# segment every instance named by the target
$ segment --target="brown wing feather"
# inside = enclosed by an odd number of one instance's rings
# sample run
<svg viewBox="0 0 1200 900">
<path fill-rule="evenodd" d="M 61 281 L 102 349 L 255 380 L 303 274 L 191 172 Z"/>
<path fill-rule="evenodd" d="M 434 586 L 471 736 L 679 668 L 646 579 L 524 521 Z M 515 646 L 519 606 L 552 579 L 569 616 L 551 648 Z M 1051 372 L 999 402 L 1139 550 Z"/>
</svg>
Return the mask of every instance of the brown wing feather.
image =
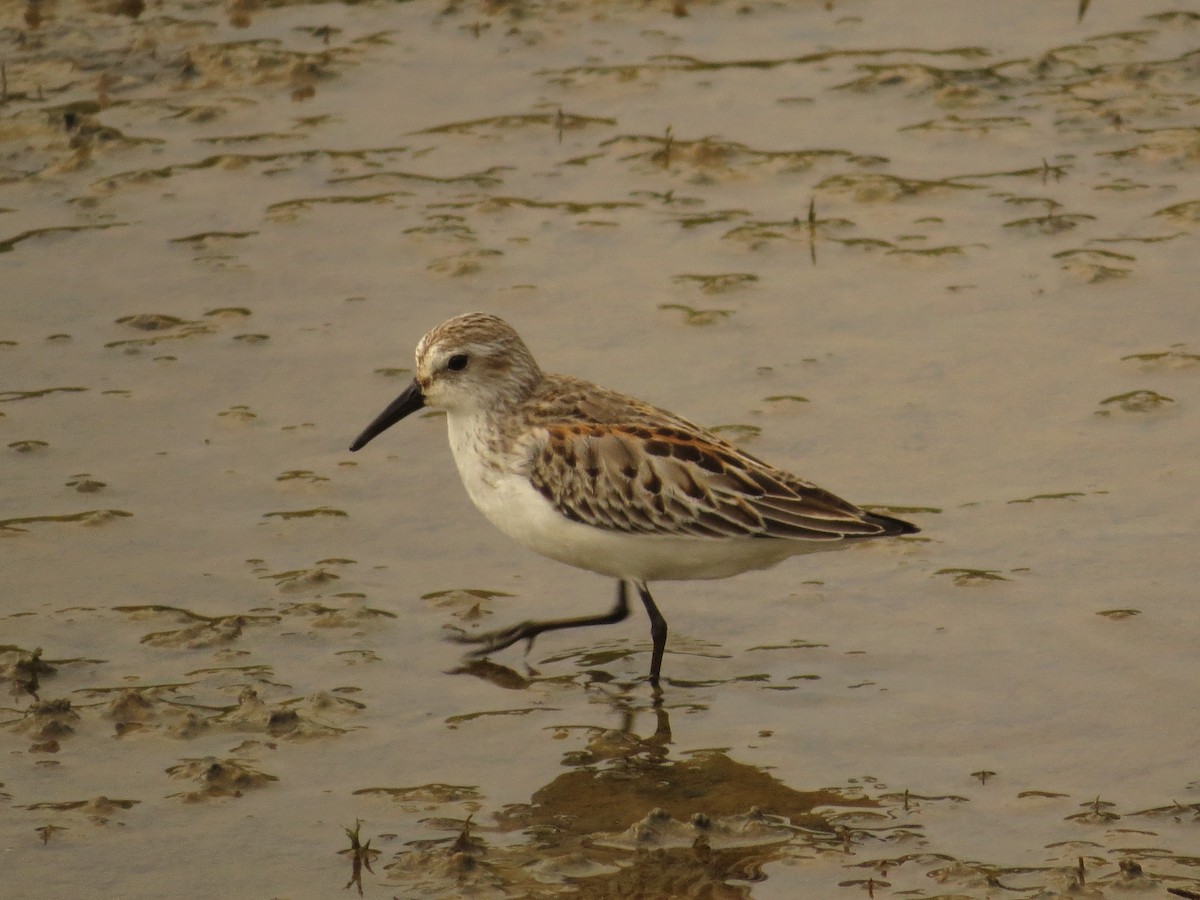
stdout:
<svg viewBox="0 0 1200 900">
<path fill-rule="evenodd" d="M 532 483 L 563 516 L 595 527 L 633 533 L 716 538 L 753 537 L 826 541 L 887 533 L 891 530 L 880 520 L 836 496 L 790 474 L 779 471 L 681 419 L 669 425 L 588 423 L 542 423 L 543 438 L 531 451 L 529 474 Z"/>
<path fill-rule="evenodd" d="M 865 511 L 792 474 L 780 471 L 677 415 L 616 392 L 567 376 L 547 374 L 519 418 L 534 425 L 539 438 L 531 445 L 527 472 L 533 484 L 564 516 L 596 527 L 626 532 L 712 538 L 754 537 L 824 541 L 915 532 L 910 524 Z"/>
</svg>

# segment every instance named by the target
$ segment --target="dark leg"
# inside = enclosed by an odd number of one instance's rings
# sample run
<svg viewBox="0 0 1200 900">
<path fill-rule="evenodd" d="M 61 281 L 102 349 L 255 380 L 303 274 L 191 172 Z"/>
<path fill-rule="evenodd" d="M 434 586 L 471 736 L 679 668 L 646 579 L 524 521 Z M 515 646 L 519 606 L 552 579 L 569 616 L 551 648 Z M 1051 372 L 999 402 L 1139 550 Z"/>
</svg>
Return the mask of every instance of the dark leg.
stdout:
<svg viewBox="0 0 1200 900">
<path fill-rule="evenodd" d="M 602 615 L 555 620 L 535 621 L 529 620 L 510 627 L 476 635 L 462 633 L 451 635 L 450 640 L 460 643 L 482 645 L 468 652 L 474 657 L 482 657 L 510 646 L 523 639 L 530 641 L 526 653 L 532 646 L 533 640 L 543 632 L 589 626 L 614 624 L 624 620 L 629 614 L 627 595 L 627 582 L 619 580 L 616 603 L 610 611 Z M 644 592 L 644 586 L 639 585 L 639 590 Z M 665 623 L 663 623 L 664 633 L 665 640 Z M 643 594 L 644 601 L 647 595 Z"/>
<path fill-rule="evenodd" d="M 635 584 L 648 614 L 651 624 L 652 646 L 652 657 L 649 681 L 652 686 L 657 689 L 659 684 L 661 665 L 664 652 L 668 629 L 667 623 L 655 604 L 646 584 L 638 580 Z"/>
</svg>

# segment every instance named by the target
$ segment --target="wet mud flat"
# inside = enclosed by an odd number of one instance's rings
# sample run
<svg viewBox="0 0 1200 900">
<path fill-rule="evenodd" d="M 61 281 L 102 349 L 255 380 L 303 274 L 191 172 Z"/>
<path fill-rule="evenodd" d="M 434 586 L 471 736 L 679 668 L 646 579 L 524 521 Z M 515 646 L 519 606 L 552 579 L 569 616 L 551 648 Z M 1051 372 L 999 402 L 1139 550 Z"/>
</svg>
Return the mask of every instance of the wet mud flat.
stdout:
<svg viewBox="0 0 1200 900">
<path fill-rule="evenodd" d="M 1200 346 L 1196 233 L 1200 215 L 1200 14 L 1176 3 L 1049 3 L 297 3 L 12 2 L 0 14 L 0 668 L 0 804 L 6 887 L 17 896 L 466 896 L 1200 896 L 1194 586 Z M 671 628 L 660 704 L 643 683 L 650 647 L 645 621 L 555 637 L 472 663 L 441 637 L 533 618 L 603 611 L 612 585 L 532 556 L 492 531 L 462 495 L 438 415 L 415 417 L 352 457 L 348 441 L 411 378 L 412 346 L 434 323 L 472 308 L 496 312 L 517 326 L 540 361 L 681 412 L 769 460 L 868 506 L 918 521 L 922 534 L 722 581 L 654 586 Z"/>
</svg>

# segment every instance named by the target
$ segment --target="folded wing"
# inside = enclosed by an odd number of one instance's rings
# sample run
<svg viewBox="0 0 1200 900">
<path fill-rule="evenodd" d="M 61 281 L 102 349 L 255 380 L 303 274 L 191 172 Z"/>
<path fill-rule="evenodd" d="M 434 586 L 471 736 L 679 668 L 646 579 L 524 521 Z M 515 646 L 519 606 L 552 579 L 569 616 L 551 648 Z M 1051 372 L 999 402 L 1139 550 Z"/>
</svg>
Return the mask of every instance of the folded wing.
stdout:
<svg viewBox="0 0 1200 900">
<path fill-rule="evenodd" d="M 718 439 L 711 439 L 683 427 L 571 423 L 544 425 L 530 455 L 528 475 L 536 489 L 565 517 L 594 527 L 622 532 L 716 539 L 755 538 L 827 541 L 905 533 L 916 529 L 898 520 L 871 514 L 793 475 L 782 472 Z"/>
</svg>

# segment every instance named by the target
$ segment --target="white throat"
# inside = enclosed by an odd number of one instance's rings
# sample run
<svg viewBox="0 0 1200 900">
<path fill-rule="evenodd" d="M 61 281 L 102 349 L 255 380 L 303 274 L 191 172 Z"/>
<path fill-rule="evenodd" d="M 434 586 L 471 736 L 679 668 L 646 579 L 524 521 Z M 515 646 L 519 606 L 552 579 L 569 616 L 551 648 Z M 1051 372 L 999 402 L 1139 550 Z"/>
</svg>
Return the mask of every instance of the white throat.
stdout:
<svg viewBox="0 0 1200 900">
<path fill-rule="evenodd" d="M 502 444 L 501 435 L 493 419 L 483 410 L 447 412 L 448 439 L 461 479 L 472 501 L 490 520 L 495 521 L 494 514 L 502 493 L 498 489 L 503 481 L 513 476 L 513 460 L 509 458 Z"/>
</svg>

